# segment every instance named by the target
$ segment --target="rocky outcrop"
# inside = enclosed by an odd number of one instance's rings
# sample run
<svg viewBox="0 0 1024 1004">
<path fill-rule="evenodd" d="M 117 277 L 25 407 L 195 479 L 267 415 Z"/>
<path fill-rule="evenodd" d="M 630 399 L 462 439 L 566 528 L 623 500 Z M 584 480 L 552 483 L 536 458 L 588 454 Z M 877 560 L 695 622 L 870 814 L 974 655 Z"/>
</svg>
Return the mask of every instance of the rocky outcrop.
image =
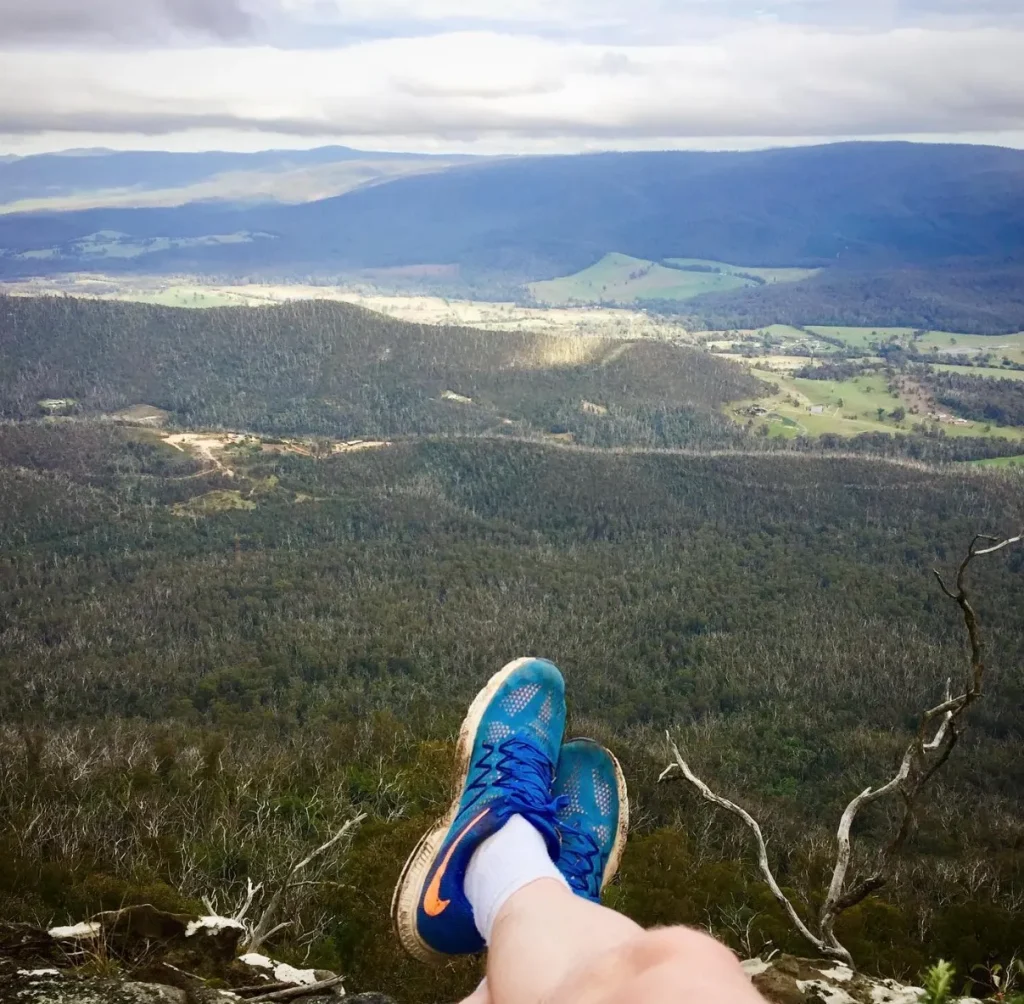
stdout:
<svg viewBox="0 0 1024 1004">
<path fill-rule="evenodd" d="M 184 990 L 172 986 L 114 979 L 82 978 L 67 974 L 56 967 L 18 968 L 10 964 L 10 960 L 0 960 L 0 1002 L 16 1004 L 189 1004 L 188 995 Z"/>
<path fill-rule="evenodd" d="M 925 991 L 920 987 L 901 984 L 896 981 L 868 977 L 834 961 L 822 960 L 814 961 L 783 955 L 768 961 L 753 959 L 743 963 L 744 969 L 752 979 L 753 984 L 771 1004 L 918 1004 Z M 962 998 L 951 1004 L 981 1004 L 972 998 Z"/>
<path fill-rule="evenodd" d="M 325 970 L 300 968 L 254 953 L 238 956 L 238 946 L 246 930 L 237 920 L 214 916 L 195 917 L 161 911 L 147 904 L 99 914 L 81 923 L 43 930 L 27 925 L 0 925 L 0 1004 L 227 1004 L 248 1001 L 260 1004 L 337 1004 L 345 994 L 341 976 Z M 346 998 L 359 1004 L 395 1004 L 379 994 L 366 994 Z"/>
<path fill-rule="evenodd" d="M 167 913 L 146 905 L 97 915 L 86 922 L 44 931 L 25 925 L 0 926 L 0 1004 L 306 1004 L 353 1004 L 396 1004 L 388 996 L 372 993 L 346 996 L 341 978 L 328 971 L 297 967 L 257 953 L 236 954 L 244 929 L 237 921 L 214 916 L 196 917 Z M 814 961 L 783 955 L 768 960 L 752 959 L 742 964 L 753 983 L 770 1004 L 919 1004 L 924 989 L 863 975 L 833 961 Z M 109 976 L 81 975 L 97 968 L 111 971 Z M 963 998 L 950 1004 L 981 1004 L 973 999 Z"/>
</svg>

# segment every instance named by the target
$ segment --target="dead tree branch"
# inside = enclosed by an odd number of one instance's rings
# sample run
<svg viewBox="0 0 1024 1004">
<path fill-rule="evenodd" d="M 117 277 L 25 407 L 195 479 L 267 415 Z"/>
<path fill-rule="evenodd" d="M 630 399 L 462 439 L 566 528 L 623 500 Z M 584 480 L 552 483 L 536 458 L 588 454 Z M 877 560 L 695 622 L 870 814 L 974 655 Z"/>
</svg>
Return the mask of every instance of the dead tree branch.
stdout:
<svg viewBox="0 0 1024 1004">
<path fill-rule="evenodd" d="M 823 940 L 817 937 L 808 929 L 791 902 L 777 883 L 769 863 L 766 844 L 760 826 L 746 810 L 714 792 L 692 772 L 670 735 L 666 734 L 675 760 L 659 777 L 659 781 L 663 781 L 679 772 L 695 787 L 705 799 L 725 809 L 740 818 L 753 832 L 757 846 L 758 862 L 761 873 L 776 899 L 785 910 L 798 931 L 820 951 L 829 956 L 849 962 L 849 953 L 840 947 L 840 954 L 835 954 Z"/>
<path fill-rule="evenodd" d="M 976 534 L 958 568 L 955 589 L 949 589 L 939 571 L 934 572 L 944 594 L 959 605 L 970 645 L 970 658 L 963 691 L 953 697 L 951 680 L 947 680 L 943 702 L 923 712 L 915 735 L 905 751 L 896 774 L 880 788 L 869 787 L 852 799 L 843 813 L 838 827 L 836 859 L 828 891 L 818 919 L 817 934 L 808 927 L 777 883 L 768 860 L 767 847 L 759 825 L 747 811 L 712 791 L 690 768 L 669 735 L 668 739 L 673 761 L 661 775 L 659 781 L 681 774 L 705 799 L 741 818 L 755 836 L 760 873 L 800 934 L 825 956 L 853 965 L 852 957 L 835 935 L 835 924 L 840 915 L 886 885 L 888 868 L 894 857 L 901 852 L 914 829 L 916 810 L 921 795 L 931 778 L 947 761 L 960 737 L 959 719 L 982 696 L 985 672 L 984 645 L 977 616 L 968 596 L 965 576 L 976 558 L 999 552 L 1024 540 L 1023 533 L 1004 539 Z M 898 792 L 904 805 L 901 823 L 892 841 L 880 851 L 873 873 L 853 888 L 846 889 L 852 854 L 851 828 L 862 807 Z"/>
<path fill-rule="evenodd" d="M 284 879 L 270 899 L 257 922 L 247 929 L 243 950 L 249 953 L 255 952 L 273 935 L 293 923 L 288 921 L 274 925 L 273 920 L 289 891 L 299 883 L 295 877 L 313 862 L 339 843 L 366 819 L 366 814 L 362 814 L 348 821 L 328 840 L 305 857 L 291 865 Z M 234 919 L 241 921 L 250 907 L 256 894 L 261 890 L 263 884 L 253 887 L 250 881 L 246 901 Z"/>
<path fill-rule="evenodd" d="M 258 997 L 248 998 L 250 1004 L 254 1002 L 269 1002 L 284 1001 L 317 994 L 339 984 L 343 981 L 343 976 L 337 976 L 311 984 L 295 986 L 265 994 Z"/>
</svg>

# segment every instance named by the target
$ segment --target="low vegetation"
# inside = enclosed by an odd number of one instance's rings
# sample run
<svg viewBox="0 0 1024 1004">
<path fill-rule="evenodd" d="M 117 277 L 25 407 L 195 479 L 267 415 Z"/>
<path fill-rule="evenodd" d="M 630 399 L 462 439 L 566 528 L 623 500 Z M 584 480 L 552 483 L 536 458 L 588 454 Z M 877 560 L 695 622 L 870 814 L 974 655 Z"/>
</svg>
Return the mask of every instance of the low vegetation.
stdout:
<svg viewBox="0 0 1024 1004">
<path fill-rule="evenodd" d="M 454 999 L 478 978 L 472 963 L 434 971 L 398 958 L 387 920 L 388 896 L 406 853 L 444 803 L 454 733 L 466 702 L 488 673 L 517 653 L 543 653 L 560 662 L 570 683 L 572 730 L 609 742 L 627 766 L 636 819 L 621 878 L 608 900 L 642 922 L 704 924 L 746 952 L 803 949 L 746 855 L 747 831 L 710 818 L 696 799 L 659 785 L 666 728 L 722 788 L 755 811 L 773 847 L 786 848 L 778 879 L 802 911 L 813 913 L 833 854 L 831 824 L 850 793 L 894 769 L 922 704 L 963 661 L 962 639 L 930 570 L 954 567 L 962 541 L 979 527 L 1014 527 L 1021 517 L 1019 475 L 878 461 L 785 455 L 697 457 L 589 452 L 528 443 L 427 438 L 359 452 L 268 452 L 253 438 L 226 451 L 233 477 L 163 442 L 164 433 L 81 420 L 0 425 L 0 817 L 0 916 L 49 924 L 132 902 L 194 908 L 214 889 L 229 902 L 361 811 L 369 814 L 348 852 L 288 907 L 297 924 L 274 938 L 273 954 L 346 973 L 349 989 L 385 989 L 410 1002 Z M 986 986 L 978 964 L 1007 963 L 1022 944 L 1019 756 L 1021 552 L 978 568 L 976 594 L 989 641 L 989 689 L 887 887 L 843 915 L 838 934 L 866 969 L 910 978 L 941 956 Z M 884 807 L 873 807 L 858 820 L 858 875 L 889 830 Z M 252 507 L 197 509 L 185 520 L 174 510 L 217 491 L 239 493 Z"/>
</svg>

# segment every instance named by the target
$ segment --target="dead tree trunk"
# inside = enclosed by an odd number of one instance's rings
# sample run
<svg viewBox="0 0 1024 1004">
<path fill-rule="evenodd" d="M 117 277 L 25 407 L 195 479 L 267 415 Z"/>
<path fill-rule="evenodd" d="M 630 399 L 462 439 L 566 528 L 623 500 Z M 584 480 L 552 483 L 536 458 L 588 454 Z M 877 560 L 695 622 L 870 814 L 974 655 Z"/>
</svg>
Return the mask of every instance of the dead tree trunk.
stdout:
<svg viewBox="0 0 1024 1004">
<path fill-rule="evenodd" d="M 915 736 L 907 748 L 897 772 L 883 787 L 865 789 L 848 804 L 838 826 L 836 859 L 828 892 L 814 931 L 805 922 L 780 887 L 772 871 L 763 834 L 756 820 L 743 808 L 714 792 L 694 774 L 669 734 L 668 739 L 673 759 L 659 780 L 681 775 L 707 800 L 738 816 L 751 830 L 755 838 L 760 872 L 796 929 L 823 955 L 853 966 L 852 956 L 836 937 L 835 924 L 840 915 L 885 885 L 892 860 L 904 847 L 914 827 L 916 806 L 927 783 L 949 758 L 961 735 L 959 721 L 970 706 L 982 696 L 985 671 L 984 646 L 976 614 L 969 599 L 965 583 L 967 571 L 975 558 L 995 553 L 1024 540 L 1024 532 L 1006 540 L 978 534 L 972 541 L 958 571 L 954 590 L 949 588 L 938 571 L 934 572 L 945 595 L 957 603 L 962 613 L 970 647 L 970 662 L 963 691 L 953 698 L 951 680 L 946 683 L 944 701 L 922 713 Z M 897 793 L 904 804 L 901 825 L 891 841 L 881 851 L 872 874 L 852 889 L 846 887 L 852 851 L 850 830 L 859 811 L 867 804 Z"/>
<path fill-rule="evenodd" d="M 273 923 L 290 891 L 300 886 L 321 884 L 316 880 L 304 881 L 299 878 L 300 873 L 312 863 L 337 845 L 362 823 L 368 817 L 363 813 L 349 820 L 330 838 L 304 857 L 293 862 L 263 908 L 258 920 L 253 922 L 248 919 L 248 912 L 264 890 L 264 883 L 253 884 L 251 878 L 247 882 L 247 893 L 244 901 L 228 919 L 242 926 L 245 932 L 240 947 L 241 952 L 256 953 L 267 940 L 280 931 L 292 925 L 292 921 Z M 204 903 L 211 914 L 218 915 L 216 905 L 208 898 Z"/>
</svg>

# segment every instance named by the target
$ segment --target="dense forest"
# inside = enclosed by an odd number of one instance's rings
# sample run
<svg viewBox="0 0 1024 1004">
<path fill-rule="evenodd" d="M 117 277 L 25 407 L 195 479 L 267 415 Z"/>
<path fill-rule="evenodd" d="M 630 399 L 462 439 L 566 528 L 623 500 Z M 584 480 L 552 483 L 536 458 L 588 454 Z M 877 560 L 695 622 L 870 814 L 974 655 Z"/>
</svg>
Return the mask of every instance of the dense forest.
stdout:
<svg viewBox="0 0 1024 1004">
<path fill-rule="evenodd" d="M 973 375 L 948 372 L 937 372 L 929 377 L 929 386 L 937 401 L 965 418 L 1005 425 L 1024 425 L 1024 380 L 987 378 Z"/>
<path fill-rule="evenodd" d="M 586 444 L 663 446 L 735 442 L 742 432 L 715 412 L 723 403 L 757 395 L 764 386 L 741 367 L 690 348 L 665 343 L 446 328 L 402 323 L 348 304 L 313 301 L 271 307 L 192 310 L 68 298 L 0 298 L 0 415 L 20 419 L 38 414 L 40 400 L 72 400 L 79 414 L 110 413 L 140 403 L 164 409 L 182 426 L 245 429 L 270 434 L 324 435 L 342 439 L 436 433 L 571 434 Z"/>
<path fill-rule="evenodd" d="M 687 316 L 693 328 L 716 330 L 757 328 L 773 324 L 901 327 L 983 334 L 1005 334 L 1024 330 L 1024 269 L 1017 263 L 981 267 L 967 262 L 952 266 L 927 268 L 853 269 L 831 267 L 803 282 L 770 284 L 733 292 L 704 294 L 684 302 L 649 301 L 648 308 L 667 315 Z"/>
<path fill-rule="evenodd" d="M 430 437 L 328 458 L 268 453 L 253 439 L 231 448 L 232 477 L 166 445 L 156 433 L 81 419 L 0 424 L 0 819 L 0 917 L 56 922 L 133 901 L 196 908 L 204 895 L 230 905 L 246 883 L 276 874 L 359 810 L 370 813 L 351 846 L 288 906 L 296 925 L 275 938 L 274 953 L 346 972 L 349 989 L 385 989 L 409 1003 L 453 999 L 478 977 L 473 962 L 432 970 L 398 957 L 387 919 L 390 890 L 408 850 L 444 803 L 454 733 L 466 702 L 489 673 L 516 654 L 546 654 L 566 671 L 573 731 L 607 741 L 625 763 L 634 800 L 632 840 L 610 902 L 643 922 L 706 925 L 745 953 L 777 948 L 805 953 L 755 872 L 747 832 L 677 785 L 657 784 L 670 728 L 700 773 L 761 818 L 782 883 L 806 912 L 818 905 L 839 811 L 852 794 L 889 776 L 917 716 L 966 665 L 962 623 L 930 571 L 952 568 L 975 531 L 1017 531 L 1024 519 L 1020 476 L 881 460 L 777 454 L 705 457 L 596 452 L 539 443 Z M 986 695 L 936 786 L 893 883 L 845 915 L 839 933 L 866 968 L 909 977 L 941 955 L 986 987 L 984 969 L 1024 948 L 1024 767 L 1022 763 L 1024 550 L 979 563 L 971 579 L 992 665 Z M 858 821 L 858 872 L 887 833 L 891 806 L 875 805 Z M 220 512 L 209 500 L 233 493 L 245 505 Z"/>
<path fill-rule="evenodd" d="M 59 410 L 81 417 L 113 415 L 139 404 L 166 410 L 170 423 L 184 429 L 229 429 L 275 436 L 317 436 L 343 440 L 435 435 L 560 439 L 591 447 L 835 451 L 873 453 L 938 463 L 1019 454 L 1020 442 L 1011 439 L 952 437 L 937 429 L 863 435 L 850 440 L 834 436 L 766 439 L 756 436 L 753 420 L 741 427 L 721 414 L 724 405 L 775 391 L 742 366 L 697 349 L 664 342 L 485 331 L 403 323 L 349 304 L 313 301 L 271 307 L 194 310 L 64 297 L 0 297 L 0 418 L 25 419 L 42 415 L 41 402 L 64 402 Z"/>
</svg>

